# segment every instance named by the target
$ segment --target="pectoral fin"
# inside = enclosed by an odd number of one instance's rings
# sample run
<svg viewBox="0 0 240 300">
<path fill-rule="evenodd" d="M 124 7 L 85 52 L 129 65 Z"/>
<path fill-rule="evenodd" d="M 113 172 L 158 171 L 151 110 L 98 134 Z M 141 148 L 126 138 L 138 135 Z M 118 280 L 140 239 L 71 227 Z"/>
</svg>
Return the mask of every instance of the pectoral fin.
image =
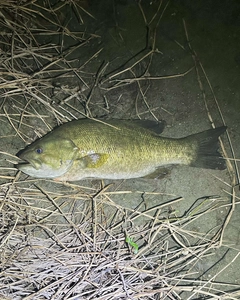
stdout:
<svg viewBox="0 0 240 300">
<path fill-rule="evenodd" d="M 107 160 L 109 156 L 108 154 L 102 153 L 94 153 L 87 155 L 81 158 L 77 159 L 82 166 L 84 168 L 98 168 L 102 166 Z"/>
</svg>

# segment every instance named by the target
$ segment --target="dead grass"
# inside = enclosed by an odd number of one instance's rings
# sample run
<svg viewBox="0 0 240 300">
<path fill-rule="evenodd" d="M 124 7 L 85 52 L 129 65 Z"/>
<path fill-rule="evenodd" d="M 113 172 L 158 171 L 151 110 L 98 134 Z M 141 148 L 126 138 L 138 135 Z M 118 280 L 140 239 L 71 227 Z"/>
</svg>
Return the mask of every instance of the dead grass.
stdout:
<svg viewBox="0 0 240 300">
<path fill-rule="evenodd" d="M 108 192 L 108 187 L 96 189 L 77 186 L 68 184 L 65 190 L 57 192 L 58 186 L 49 186 L 49 190 L 35 185 L 34 181 L 25 180 L 1 186 L 2 192 L 1 221 L 2 225 L 1 234 L 1 262 L 2 268 L 0 289 L 2 294 L 10 296 L 14 299 L 158 299 L 174 299 L 178 297 L 185 299 L 207 295 L 217 299 L 228 299 L 229 294 L 222 290 L 237 288 L 232 284 L 227 285 L 215 282 L 215 278 L 224 270 L 220 271 L 208 280 L 201 278 L 200 273 L 202 259 L 207 256 L 212 255 L 220 243 L 219 232 L 222 228 L 222 224 L 206 233 L 190 231 L 190 224 L 216 210 L 220 211 L 229 205 L 226 200 L 210 198 L 197 202 L 185 215 L 181 216 L 169 212 L 167 208 L 182 199 L 172 200 L 149 209 L 144 209 L 141 204 L 135 209 L 130 209 L 116 204 L 109 198 L 114 192 Z M 138 251 L 126 241 L 126 237 L 130 237 L 139 247 Z M 127 191 L 117 191 L 120 195 Z M 235 259 L 240 254 L 236 251 Z M 222 244 L 227 250 L 229 246 Z M 232 296 L 229 299 L 238 299 Z"/>
</svg>

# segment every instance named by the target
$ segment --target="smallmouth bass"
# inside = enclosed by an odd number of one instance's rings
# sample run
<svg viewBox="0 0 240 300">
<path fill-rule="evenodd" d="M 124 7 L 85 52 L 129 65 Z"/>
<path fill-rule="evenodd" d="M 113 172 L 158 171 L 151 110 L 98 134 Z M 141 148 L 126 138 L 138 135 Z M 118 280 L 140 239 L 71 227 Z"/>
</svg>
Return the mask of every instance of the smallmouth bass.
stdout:
<svg viewBox="0 0 240 300">
<path fill-rule="evenodd" d="M 218 151 L 218 137 L 225 132 L 226 126 L 207 130 L 202 132 L 178 139 L 163 137 L 156 133 L 157 129 L 156 122 L 152 121 L 132 120 L 134 121 L 112 119 L 104 121 L 89 119 L 80 119 L 65 123 L 31 144 L 17 154 L 24 162 L 17 165 L 18 169 L 30 176 L 41 178 L 52 178 L 58 181 L 75 181 L 88 178 L 111 179 L 125 179 L 143 177 L 156 171 L 159 167 L 176 164 L 182 164 L 196 167 L 212 169 L 225 169 L 225 161 L 222 156 Z M 155 124 L 155 131 L 150 129 Z M 164 125 L 160 123 L 160 131 Z"/>
</svg>

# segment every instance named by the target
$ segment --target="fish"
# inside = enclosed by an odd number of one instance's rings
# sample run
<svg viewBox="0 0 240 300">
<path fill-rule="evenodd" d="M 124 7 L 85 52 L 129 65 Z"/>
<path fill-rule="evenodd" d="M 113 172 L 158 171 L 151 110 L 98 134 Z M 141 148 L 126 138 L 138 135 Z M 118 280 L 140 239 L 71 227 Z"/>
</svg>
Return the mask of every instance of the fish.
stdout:
<svg viewBox="0 0 240 300">
<path fill-rule="evenodd" d="M 17 154 L 22 161 L 16 167 L 21 171 L 26 174 L 36 178 L 54 179 L 56 181 L 76 181 L 84 179 L 126 179 L 144 177 L 155 172 L 162 167 L 179 164 L 202 168 L 222 170 L 226 168 L 225 160 L 219 150 L 218 138 L 226 131 L 226 126 L 211 129 L 184 137 L 178 138 L 165 137 L 161 135 L 164 127 L 164 122 L 158 123 L 146 120 L 127 120 L 113 119 L 109 120 L 89 119 L 87 118 L 70 121 L 59 126 L 31 144 Z"/>
</svg>

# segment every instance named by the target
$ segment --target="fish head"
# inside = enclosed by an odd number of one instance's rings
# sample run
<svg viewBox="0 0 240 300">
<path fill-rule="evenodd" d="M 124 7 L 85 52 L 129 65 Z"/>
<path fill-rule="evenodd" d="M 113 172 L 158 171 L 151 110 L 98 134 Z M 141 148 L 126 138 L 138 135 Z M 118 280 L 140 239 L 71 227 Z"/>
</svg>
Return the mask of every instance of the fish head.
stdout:
<svg viewBox="0 0 240 300">
<path fill-rule="evenodd" d="M 54 178 L 60 176 L 64 174 L 70 169 L 79 150 L 73 142 L 69 139 L 64 139 L 60 137 L 48 135 L 30 145 L 18 154 L 19 158 L 23 160 L 24 162 L 18 164 L 17 168 L 28 175 L 38 178 Z"/>
</svg>

